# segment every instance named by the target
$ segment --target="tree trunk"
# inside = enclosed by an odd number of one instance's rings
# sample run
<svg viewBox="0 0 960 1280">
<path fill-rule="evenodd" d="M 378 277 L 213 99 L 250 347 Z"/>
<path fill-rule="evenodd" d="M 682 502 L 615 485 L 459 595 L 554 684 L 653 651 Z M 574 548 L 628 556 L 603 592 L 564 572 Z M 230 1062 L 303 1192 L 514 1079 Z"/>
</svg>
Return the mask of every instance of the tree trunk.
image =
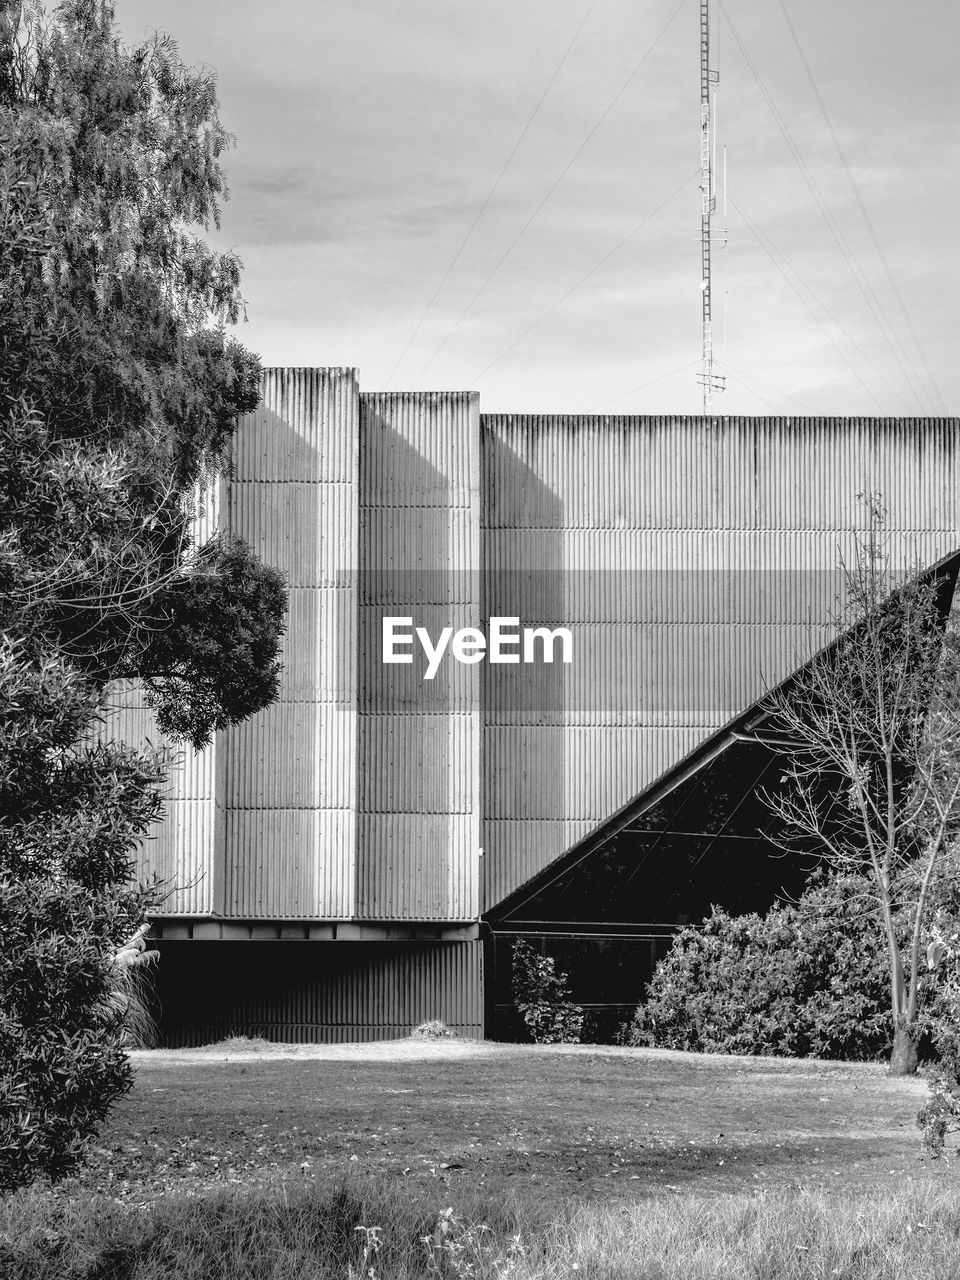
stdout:
<svg viewBox="0 0 960 1280">
<path fill-rule="evenodd" d="M 916 1073 L 918 1061 L 917 1049 L 914 1037 L 914 1029 L 903 1022 L 898 1022 L 895 1030 L 891 1055 L 889 1065 L 889 1074 L 893 1076 L 908 1076 Z"/>
</svg>

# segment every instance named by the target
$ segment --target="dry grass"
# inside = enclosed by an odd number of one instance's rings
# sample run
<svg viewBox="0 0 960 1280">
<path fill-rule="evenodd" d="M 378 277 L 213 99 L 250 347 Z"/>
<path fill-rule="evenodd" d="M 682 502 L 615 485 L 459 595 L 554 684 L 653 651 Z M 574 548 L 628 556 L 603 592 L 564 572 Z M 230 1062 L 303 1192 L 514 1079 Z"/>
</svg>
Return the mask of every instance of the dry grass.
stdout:
<svg viewBox="0 0 960 1280">
<path fill-rule="evenodd" d="M 706 1198 L 694 1195 L 662 1198 L 632 1205 L 545 1205 L 532 1193 L 496 1203 L 470 1194 L 452 1204 L 421 1189 L 375 1178 L 327 1188 L 265 1189 L 155 1202 L 144 1214 L 85 1196 L 66 1203 L 33 1192 L 0 1203 L 0 1273 L 8 1280 L 179 1280 L 334 1280 L 417 1280 L 434 1276 L 452 1280 L 729 1280 L 943 1280 L 960 1275 L 960 1192 L 952 1189 L 914 1188 L 873 1197 L 781 1192 Z"/>
<path fill-rule="evenodd" d="M 570 1270 L 578 1263 L 577 1273 L 609 1280 L 807 1280 L 812 1276 L 850 1280 L 943 1280 L 960 1274 L 960 1195 L 957 1191 L 924 1187 L 872 1196 L 813 1193 L 779 1193 L 704 1199 L 693 1197 L 615 1209 L 594 1206 L 581 1211 L 551 1239 L 550 1254 L 563 1250 Z"/>
<path fill-rule="evenodd" d="M 229 1056 L 240 1054 L 257 1057 L 280 1050 L 282 1046 L 261 1037 L 252 1037 L 240 1035 L 236 1035 L 225 1038 L 209 1047 L 213 1050 Z"/>
</svg>

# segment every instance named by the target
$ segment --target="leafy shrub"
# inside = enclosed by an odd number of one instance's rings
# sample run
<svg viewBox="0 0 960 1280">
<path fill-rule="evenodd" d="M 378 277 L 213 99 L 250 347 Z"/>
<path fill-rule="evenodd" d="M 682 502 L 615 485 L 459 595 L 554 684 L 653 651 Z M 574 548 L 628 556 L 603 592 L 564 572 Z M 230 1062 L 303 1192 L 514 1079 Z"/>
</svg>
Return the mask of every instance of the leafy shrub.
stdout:
<svg viewBox="0 0 960 1280">
<path fill-rule="evenodd" d="M 579 1043 L 584 1019 L 583 1009 L 570 1001 L 566 975 L 556 971 L 554 958 L 536 952 L 530 944 L 522 939 L 516 939 L 512 947 L 514 1001 L 534 1041 L 539 1044 L 568 1043 Z"/>
<path fill-rule="evenodd" d="M 74 1170 L 82 1156 L 83 1144 L 131 1082 L 124 1041 L 130 1002 L 122 994 L 120 970 L 128 946 L 139 952 L 145 895 L 129 887 L 134 847 L 160 812 L 157 788 L 163 776 L 161 758 L 118 746 L 69 745 L 96 702 L 88 683 L 60 659 L 33 660 L 27 648 L 0 639 L 0 1076 L 0 1190 L 23 1185 L 42 1175 L 57 1179 Z"/>
<path fill-rule="evenodd" d="M 623 1043 L 708 1052 L 843 1058 L 877 1057 L 888 1049 L 891 1032 L 883 932 L 866 881 L 854 876 L 817 877 L 797 903 L 775 907 L 766 913 L 733 917 L 716 907 L 702 926 L 682 928 L 655 971 L 644 1001 L 620 1035 Z"/>
<path fill-rule="evenodd" d="M 124 1009 L 116 1004 L 112 955 L 116 936 L 126 930 L 129 904 L 116 899 L 112 911 L 101 895 L 74 883 L 57 884 L 33 880 L 20 883 L 0 880 L 0 933 L 5 941 L 0 953 L 0 1189 L 11 1189 L 44 1174 L 55 1179 L 72 1171 L 81 1159 L 84 1141 L 92 1135 L 114 1101 L 129 1089 L 131 1081 L 125 1046 Z"/>
</svg>

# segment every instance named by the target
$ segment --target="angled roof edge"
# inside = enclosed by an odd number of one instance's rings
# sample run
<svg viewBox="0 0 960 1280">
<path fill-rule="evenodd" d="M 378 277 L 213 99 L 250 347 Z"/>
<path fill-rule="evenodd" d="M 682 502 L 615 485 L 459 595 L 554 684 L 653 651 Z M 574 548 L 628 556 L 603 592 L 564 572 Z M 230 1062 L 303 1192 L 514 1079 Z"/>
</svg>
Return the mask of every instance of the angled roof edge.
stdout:
<svg viewBox="0 0 960 1280">
<path fill-rule="evenodd" d="M 775 692 L 786 690 L 812 662 L 835 649 L 842 641 L 859 627 L 859 623 L 820 648 L 783 680 L 763 693 L 755 702 L 707 738 L 646 788 L 550 863 L 481 915 L 484 920 L 501 921 L 521 908 L 530 899 L 599 849 L 610 839 L 659 802 L 767 718 L 768 713 L 761 712 L 761 705 Z M 960 572 L 960 548 L 918 574 L 916 580 L 941 578 L 941 585 L 938 597 L 941 619 L 945 623 Z"/>
</svg>

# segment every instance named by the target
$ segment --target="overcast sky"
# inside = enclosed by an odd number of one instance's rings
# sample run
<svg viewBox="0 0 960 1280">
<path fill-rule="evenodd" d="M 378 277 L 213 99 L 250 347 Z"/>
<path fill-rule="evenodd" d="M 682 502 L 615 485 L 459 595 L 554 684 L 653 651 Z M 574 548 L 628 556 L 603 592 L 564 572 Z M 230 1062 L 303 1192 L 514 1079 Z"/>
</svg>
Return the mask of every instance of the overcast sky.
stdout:
<svg viewBox="0 0 960 1280">
<path fill-rule="evenodd" d="M 177 38 L 184 61 L 216 68 L 225 125 L 238 139 L 225 161 L 232 192 L 216 242 L 240 253 L 249 318 L 239 335 L 269 365 L 356 365 L 363 390 L 478 389 L 483 411 L 652 413 L 700 411 L 699 0 L 276 0 L 117 0 L 118 24 L 131 41 L 157 26 Z M 714 253 L 715 348 L 726 355 L 727 390 L 713 402 L 716 413 L 853 414 L 960 413 L 957 312 L 960 158 L 955 52 L 960 42 L 960 8 L 954 0 L 726 0 L 719 21 L 719 136 L 727 148 L 729 244 Z M 817 95 L 849 166 L 845 171 Z"/>
</svg>

